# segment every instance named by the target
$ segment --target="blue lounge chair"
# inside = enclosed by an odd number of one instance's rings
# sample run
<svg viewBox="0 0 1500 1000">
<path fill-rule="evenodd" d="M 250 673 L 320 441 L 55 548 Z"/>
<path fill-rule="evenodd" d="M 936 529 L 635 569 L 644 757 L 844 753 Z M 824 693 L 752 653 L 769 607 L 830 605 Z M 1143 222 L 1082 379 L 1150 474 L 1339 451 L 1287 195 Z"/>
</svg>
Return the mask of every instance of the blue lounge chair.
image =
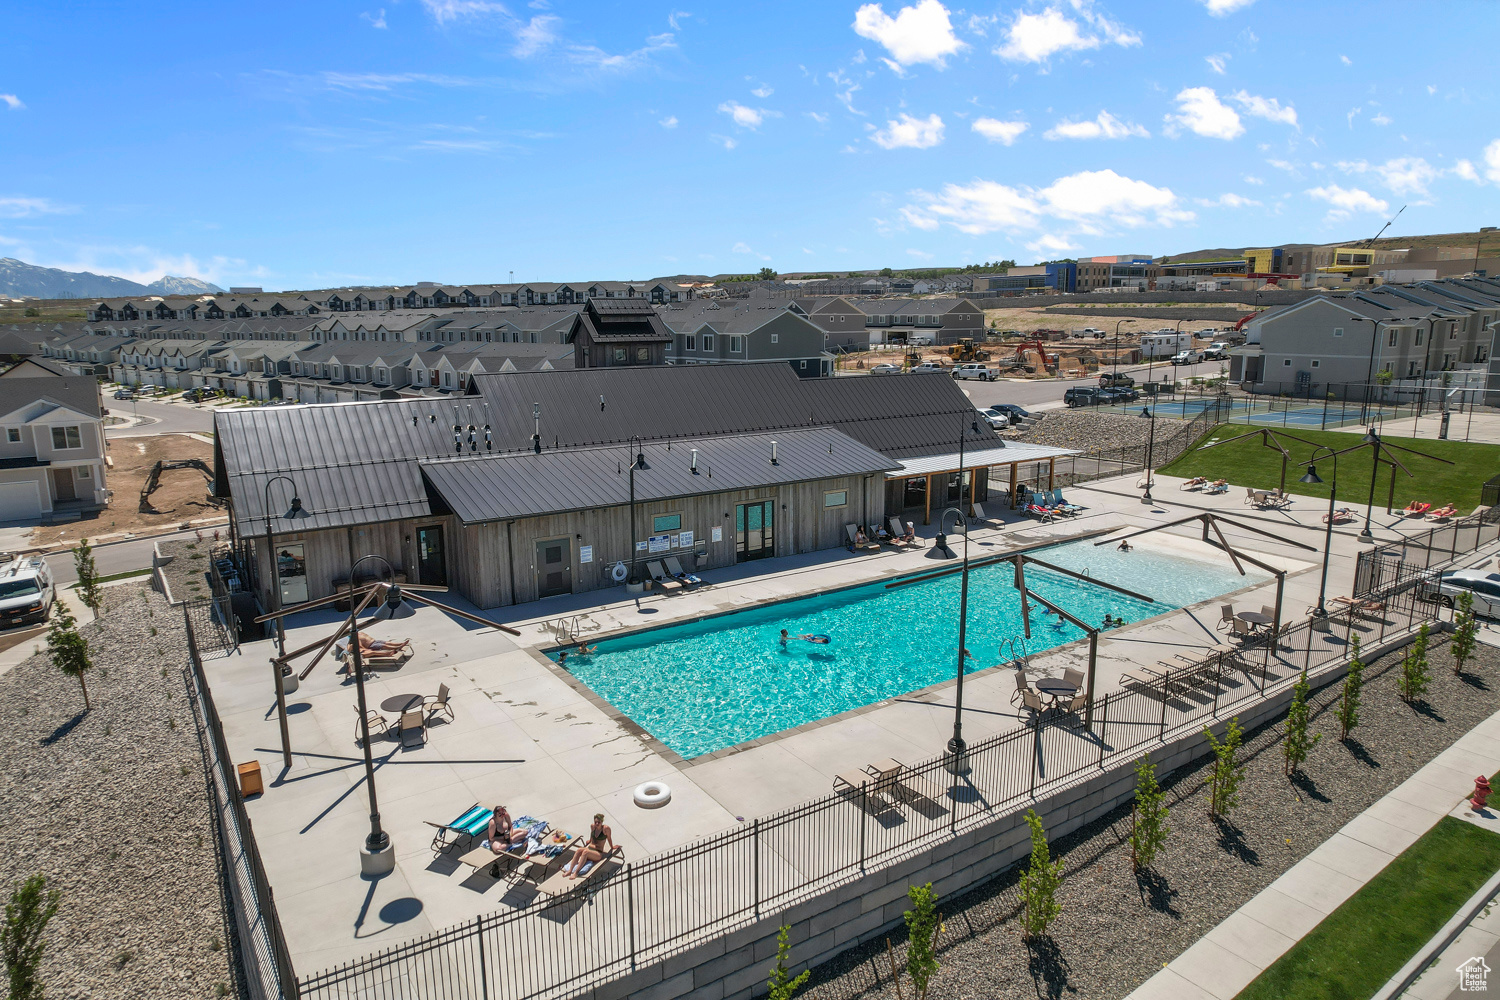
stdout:
<svg viewBox="0 0 1500 1000">
<path fill-rule="evenodd" d="M 435 828 L 436 832 L 430 846 L 435 856 L 445 852 L 457 844 L 463 839 L 471 840 L 485 833 L 494 810 L 493 806 L 476 803 L 449 824 L 441 824 L 423 820 L 426 824 Z"/>
</svg>

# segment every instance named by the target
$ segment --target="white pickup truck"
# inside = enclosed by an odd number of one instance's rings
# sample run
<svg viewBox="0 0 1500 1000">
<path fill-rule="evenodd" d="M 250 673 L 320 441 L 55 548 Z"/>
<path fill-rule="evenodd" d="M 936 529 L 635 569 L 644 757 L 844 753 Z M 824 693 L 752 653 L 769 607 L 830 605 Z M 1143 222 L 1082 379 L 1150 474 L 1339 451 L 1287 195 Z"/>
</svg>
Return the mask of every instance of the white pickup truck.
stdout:
<svg viewBox="0 0 1500 1000">
<path fill-rule="evenodd" d="M 1201 351 L 1193 349 L 1187 349 L 1179 352 L 1170 359 L 1170 363 L 1174 365 L 1194 364 L 1200 362 L 1205 359 Z"/>
</svg>

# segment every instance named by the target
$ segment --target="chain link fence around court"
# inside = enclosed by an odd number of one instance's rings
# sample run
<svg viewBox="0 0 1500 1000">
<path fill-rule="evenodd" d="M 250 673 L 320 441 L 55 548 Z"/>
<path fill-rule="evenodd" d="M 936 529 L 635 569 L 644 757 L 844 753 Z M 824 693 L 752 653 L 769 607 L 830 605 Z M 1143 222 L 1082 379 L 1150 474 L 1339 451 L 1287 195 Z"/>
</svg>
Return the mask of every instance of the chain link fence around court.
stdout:
<svg viewBox="0 0 1500 1000">
<path fill-rule="evenodd" d="M 1244 641 L 1242 647 L 1162 665 L 1153 679 L 1097 699 L 1089 728 L 1077 715 L 1052 714 L 973 744 L 966 755 L 967 771 L 954 776 L 947 753 L 922 761 L 884 784 L 875 778 L 656 856 L 614 861 L 586 886 L 569 896 L 475 919 L 299 980 L 303 997 L 430 1000 L 526 1000 L 576 995 L 859 879 L 869 872 L 906 861 L 929 845 L 1015 814 L 1073 783 L 1130 766 L 1136 757 L 1283 694 L 1304 669 L 1315 684 L 1335 677 L 1346 666 L 1349 638 L 1357 634 L 1366 650 L 1411 635 L 1420 624 L 1444 616 L 1444 608 L 1423 598 L 1422 579 L 1413 579 L 1374 591 L 1372 599 L 1323 621 L 1309 617 Z"/>
<path fill-rule="evenodd" d="M 189 655 L 185 672 L 190 701 L 194 710 L 212 800 L 214 828 L 219 842 L 223 878 L 228 882 L 227 896 L 238 945 L 236 950 L 244 975 L 243 984 L 249 1000 L 291 1000 L 299 995 L 296 978 L 275 905 L 240 792 L 239 777 L 232 760 L 203 667 L 203 653 L 212 656 L 226 655 L 233 648 L 214 600 L 184 603 L 183 612 Z M 200 647 L 199 637 L 207 641 Z"/>
</svg>

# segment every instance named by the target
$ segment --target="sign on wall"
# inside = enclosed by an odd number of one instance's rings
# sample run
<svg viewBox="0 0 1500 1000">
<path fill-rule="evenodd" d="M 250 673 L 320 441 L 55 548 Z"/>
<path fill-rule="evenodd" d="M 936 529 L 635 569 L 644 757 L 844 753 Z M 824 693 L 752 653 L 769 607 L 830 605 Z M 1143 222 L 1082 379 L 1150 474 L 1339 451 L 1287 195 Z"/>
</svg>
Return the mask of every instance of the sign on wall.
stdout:
<svg viewBox="0 0 1500 1000">
<path fill-rule="evenodd" d="M 719 526 L 714 526 L 711 530 L 711 540 L 714 542 L 721 542 L 723 538 L 723 529 Z"/>
<path fill-rule="evenodd" d="M 655 554 L 669 551 L 670 547 L 671 535 L 653 535 L 648 540 L 650 553 Z"/>
<path fill-rule="evenodd" d="M 589 545 L 579 547 L 579 560 L 582 565 L 593 562 L 593 546 Z"/>
<path fill-rule="evenodd" d="M 691 548 L 694 543 L 694 531 L 682 531 L 678 537 L 678 545 L 682 548 Z"/>
</svg>

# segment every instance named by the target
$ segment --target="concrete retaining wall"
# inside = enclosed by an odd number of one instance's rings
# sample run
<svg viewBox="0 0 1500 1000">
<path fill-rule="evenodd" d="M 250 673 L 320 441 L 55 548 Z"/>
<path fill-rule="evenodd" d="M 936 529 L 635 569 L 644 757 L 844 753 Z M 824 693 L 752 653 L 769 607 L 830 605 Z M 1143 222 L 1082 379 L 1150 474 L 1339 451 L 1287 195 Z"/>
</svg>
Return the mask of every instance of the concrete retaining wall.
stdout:
<svg viewBox="0 0 1500 1000">
<path fill-rule="evenodd" d="M 931 882 L 940 899 L 967 891 L 1030 856 L 1029 830 L 1022 805 L 1012 812 L 921 848 L 906 861 L 869 872 L 762 919 L 580 995 L 587 1000 L 671 1000 L 682 996 L 700 1000 L 741 1000 L 765 994 L 780 924 L 790 924 L 791 969 L 817 966 L 866 941 L 886 935 L 899 926 L 908 904 L 907 887 Z M 1056 839 L 1102 817 L 1133 799 L 1135 762 L 1149 753 L 1162 777 L 1211 753 L 1210 747 L 1199 729 L 1176 734 L 1163 744 L 1148 744 L 1129 760 L 1115 762 L 1103 771 L 1086 772 L 1066 787 L 1030 804 L 1041 816 L 1050 839 Z M 1232 717 L 1247 731 L 1281 715 L 1292 699 L 1292 680 L 1287 678 L 1264 699 L 1225 713 L 1212 723 L 1217 736 Z M 1361 651 L 1366 663 L 1410 641 L 1407 635 Z M 1315 678 L 1314 687 L 1323 687 L 1343 677 L 1344 664 L 1332 664 Z"/>
</svg>

